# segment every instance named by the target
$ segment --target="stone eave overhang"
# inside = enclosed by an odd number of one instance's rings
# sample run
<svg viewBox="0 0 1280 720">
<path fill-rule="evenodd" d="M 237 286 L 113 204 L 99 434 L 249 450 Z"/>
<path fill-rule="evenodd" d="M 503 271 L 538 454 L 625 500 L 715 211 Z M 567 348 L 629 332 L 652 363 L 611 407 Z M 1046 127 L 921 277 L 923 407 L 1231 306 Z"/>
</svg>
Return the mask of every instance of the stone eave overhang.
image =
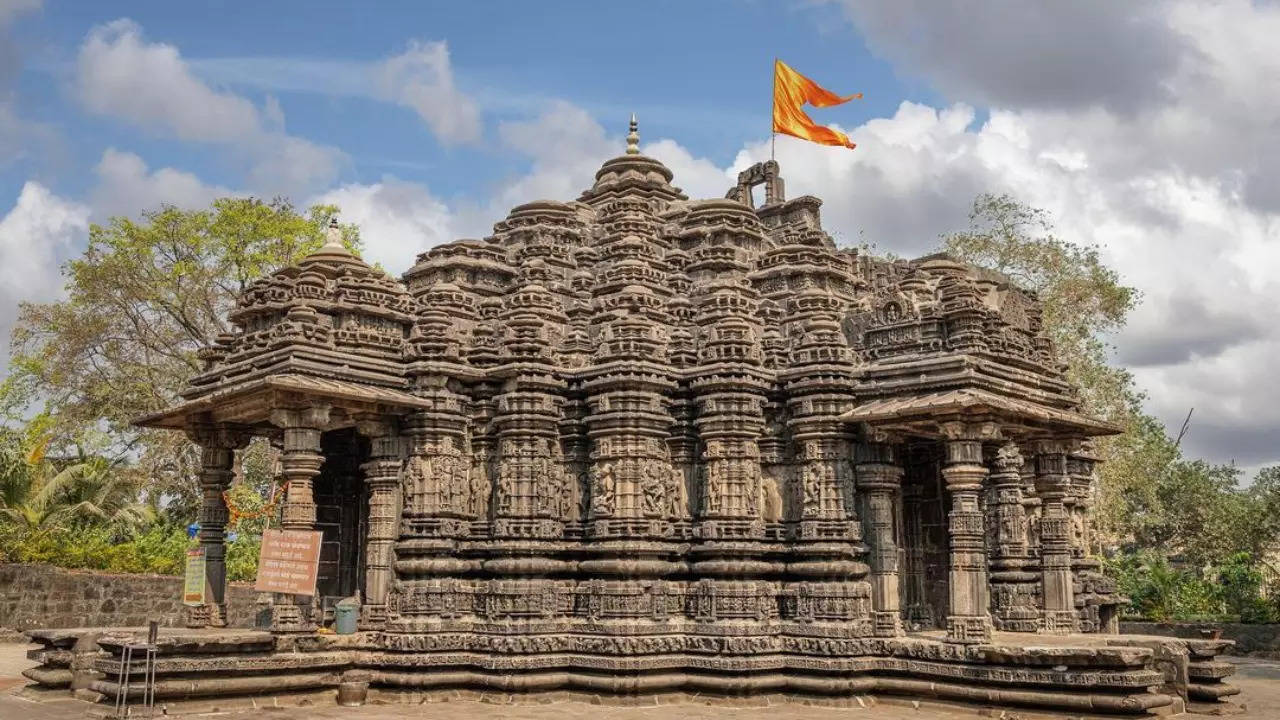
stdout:
<svg viewBox="0 0 1280 720">
<path fill-rule="evenodd" d="M 329 348 L 300 345 L 296 344 L 282 347 L 222 365 L 193 378 L 182 395 L 184 400 L 194 400 L 204 395 L 253 380 L 281 374 L 299 374 L 400 389 L 408 386 L 403 375 L 404 366 L 397 360 L 357 355 Z"/>
<path fill-rule="evenodd" d="M 349 414 L 366 413 L 385 415 L 396 415 L 433 407 L 431 402 L 399 390 L 306 375 L 276 374 L 222 387 L 193 399 L 185 401 L 163 411 L 134 419 L 133 424 L 140 427 L 181 430 L 196 420 L 218 423 L 229 423 L 249 427 L 267 425 L 272 409 L 296 405 L 300 401 L 325 403 L 346 410 Z"/>
<path fill-rule="evenodd" d="M 909 435 L 932 437 L 941 437 L 941 424 L 949 421 L 970 419 L 996 421 L 1007 434 L 1034 437 L 1064 436 L 1085 437 L 1118 434 L 1122 430 L 1116 425 L 1089 417 L 1073 410 L 1052 407 L 978 388 L 969 387 L 922 393 L 899 397 L 887 397 L 867 401 L 840 416 L 841 421 L 852 423 L 864 423 L 877 429 Z"/>
<path fill-rule="evenodd" d="M 967 353 L 949 353 L 887 362 L 879 362 L 857 367 L 858 395 L 864 400 L 912 395 L 941 390 L 970 388 L 985 389 L 999 394 L 1028 397 L 1034 404 L 1063 408 L 1073 405 L 1069 385 L 1061 380 L 989 357 Z"/>
</svg>

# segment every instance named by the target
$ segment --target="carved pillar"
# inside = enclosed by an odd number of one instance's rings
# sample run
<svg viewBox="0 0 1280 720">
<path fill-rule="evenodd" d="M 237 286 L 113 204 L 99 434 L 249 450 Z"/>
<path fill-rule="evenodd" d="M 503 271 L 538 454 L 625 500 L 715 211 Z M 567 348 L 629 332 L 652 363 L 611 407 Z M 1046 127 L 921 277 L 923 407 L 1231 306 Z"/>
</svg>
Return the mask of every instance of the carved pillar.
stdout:
<svg viewBox="0 0 1280 720">
<path fill-rule="evenodd" d="M 1079 632 L 1118 633 L 1118 606 L 1124 600 L 1118 595 L 1115 580 L 1102 573 L 1100 560 L 1090 552 L 1093 546 L 1093 530 L 1090 520 L 1092 513 L 1096 458 L 1089 446 L 1083 446 L 1068 456 L 1068 469 L 1071 479 L 1071 497 L 1074 502 L 1068 506 L 1071 517 L 1071 543 L 1074 597 L 1080 623 Z"/>
<path fill-rule="evenodd" d="M 468 423 L 463 396 L 448 389 L 442 376 L 428 380 L 420 377 L 416 397 L 431 402 L 431 407 L 416 411 L 402 421 L 405 459 L 401 474 L 404 535 L 411 537 L 466 537 L 469 533 L 471 519 L 479 517 L 487 498 L 487 483 L 473 483 L 471 449 L 467 437 Z"/>
<path fill-rule="evenodd" d="M 590 441 L 586 433 L 586 403 L 579 397 L 575 396 L 567 400 L 562 407 L 563 418 L 560 422 L 560 442 L 564 460 L 565 482 L 569 496 L 565 502 L 566 536 L 582 537 L 589 508 L 590 491 L 589 486 L 590 466 Z"/>
<path fill-rule="evenodd" d="M 223 494 L 228 489 L 233 478 L 234 452 L 248 443 L 249 435 L 223 426 L 201 426 L 192 428 L 188 432 L 189 437 L 201 447 L 200 487 L 202 500 L 198 518 L 199 523 L 198 540 L 205 555 L 206 603 L 198 606 L 184 606 L 185 624 L 189 627 L 226 627 L 225 591 L 226 581 L 225 556 L 225 530 L 228 519 L 228 510 Z"/>
<path fill-rule="evenodd" d="M 667 441 L 673 420 L 665 408 L 664 394 L 674 390 L 674 383 L 655 375 L 640 377 L 630 374 L 624 377 L 615 374 L 596 377 L 586 381 L 589 411 L 586 422 L 594 450 L 591 454 L 592 466 L 591 535 L 596 538 L 619 537 L 643 537 L 662 538 L 670 535 L 670 524 L 684 504 L 682 475 L 669 459 Z"/>
<path fill-rule="evenodd" d="M 989 613 L 989 593 L 984 542 L 984 520 L 978 499 L 989 471 L 983 463 L 983 441 L 996 438 L 997 432 L 993 422 L 945 422 L 941 428 L 945 438 L 946 462 L 941 472 L 952 500 L 952 508 L 949 514 L 950 556 L 949 609 L 947 620 L 947 641 L 959 643 L 983 643 L 991 640 L 992 625 Z"/>
<path fill-rule="evenodd" d="M 1071 449 L 1070 441 L 1043 441 L 1037 445 L 1036 468 L 1036 486 L 1043 503 L 1040 524 L 1041 563 L 1042 573 L 1042 632 L 1054 634 L 1068 634 L 1078 631 L 1078 618 L 1075 607 L 1071 567 L 1070 528 L 1071 522 L 1063 502 L 1070 489 L 1070 478 L 1067 468 L 1067 456 Z"/>
<path fill-rule="evenodd" d="M 673 422 L 667 441 L 668 453 L 676 473 L 675 478 L 679 485 L 675 490 L 678 502 L 673 502 L 673 522 L 679 526 L 682 535 L 688 532 L 693 511 L 690 500 L 695 494 L 690 492 L 690 487 L 696 487 L 697 450 L 698 442 L 692 418 L 694 411 L 693 403 L 680 391 L 688 389 L 682 387 L 675 392 L 680 393 L 670 405 Z"/>
<path fill-rule="evenodd" d="M 885 443 L 857 445 L 857 460 L 856 471 L 858 491 L 865 497 L 865 514 L 864 519 L 870 551 L 870 571 L 873 629 L 876 636 L 890 637 L 902 634 L 899 581 L 899 550 L 897 542 L 903 472 L 895 446 Z"/>
<path fill-rule="evenodd" d="M 706 538 L 763 537 L 763 525 L 759 498 L 762 481 L 758 440 L 764 429 L 763 408 L 763 384 L 753 378 L 729 378 L 710 377 L 695 379 L 693 386 L 698 394 L 699 412 L 695 422 L 703 443 L 704 477 L 701 492 L 699 519 Z"/>
<path fill-rule="evenodd" d="M 1038 628 L 1040 615 L 1036 605 L 1038 577 L 1032 570 L 1028 541 L 1028 523 L 1023 494 L 1022 468 L 1024 460 L 1016 445 L 1012 442 L 999 446 L 990 463 L 993 468 L 987 502 L 993 621 L 997 630 L 1033 633 Z"/>
<path fill-rule="evenodd" d="M 310 531 L 315 529 L 316 511 L 312 483 L 323 463 L 320 443 L 321 433 L 329 421 L 330 407 L 325 404 L 297 409 L 275 409 L 270 416 L 272 424 L 282 429 L 283 447 L 281 470 L 288 487 L 282 508 L 282 529 Z M 313 596 L 295 596 L 286 600 L 282 599 L 272 604 L 272 630 L 310 632 L 316 627 L 312 612 Z"/>
<path fill-rule="evenodd" d="M 610 274 L 600 279 L 596 320 L 600 325 L 594 362 L 599 364 L 583 382 L 587 408 L 585 423 L 592 444 L 590 534 L 593 538 L 663 538 L 671 536 L 671 520 L 681 504 L 679 474 L 668 454 L 667 440 L 675 419 L 668 412 L 666 397 L 675 392 L 676 383 L 664 374 L 652 371 L 666 360 L 665 337 L 655 316 L 661 302 L 651 288 L 630 284 L 618 289 Z M 626 212 L 622 204 L 609 216 L 618 222 L 650 222 L 648 215 Z M 612 258 L 621 258 L 613 254 L 622 238 L 611 237 L 604 250 Z"/>
<path fill-rule="evenodd" d="M 370 459 L 361 466 L 368 494 L 368 512 L 365 548 L 365 580 L 360 626 L 370 629 L 381 629 L 387 618 L 387 601 L 394 578 L 392 567 L 394 548 L 399 532 L 401 496 L 400 472 L 402 467 L 400 438 L 392 422 L 372 420 L 359 422 L 356 429 L 370 440 Z"/>
<path fill-rule="evenodd" d="M 493 531 L 494 537 L 551 539 L 562 537 L 568 502 L 571 496 L 560 447 L 559 429 L 561 396 L 565 383 L 549 375 L 540 375 L 530 372 L 510 381 L 505 392 L 497 396 L 497 412 L 493 421 L 497 440 L 497 473 Z"/>
</svg>

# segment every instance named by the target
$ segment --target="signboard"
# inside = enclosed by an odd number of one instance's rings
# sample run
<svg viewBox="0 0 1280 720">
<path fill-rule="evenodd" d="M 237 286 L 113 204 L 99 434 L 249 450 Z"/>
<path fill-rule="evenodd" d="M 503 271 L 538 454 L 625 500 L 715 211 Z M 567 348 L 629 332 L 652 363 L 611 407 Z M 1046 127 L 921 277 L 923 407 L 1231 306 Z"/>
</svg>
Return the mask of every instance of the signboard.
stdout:
<svg viewBox="0 0 1280 720">
<path fill-rule="evenodd" d="M 263 532 L 255 590 L 262 592 L 274 592 L 310 596 L 315 594 L 323 532 L 318 531 L 267 530 Z"/>
<path fill-rule="evenodd" d="M 196 606 L 205 604 L 206 582 L 206 573 L 205 550 L 202 548 L 190 549 L 186 552 L 186 559 L 183 596 L 183 605 Z"/>
</svg>

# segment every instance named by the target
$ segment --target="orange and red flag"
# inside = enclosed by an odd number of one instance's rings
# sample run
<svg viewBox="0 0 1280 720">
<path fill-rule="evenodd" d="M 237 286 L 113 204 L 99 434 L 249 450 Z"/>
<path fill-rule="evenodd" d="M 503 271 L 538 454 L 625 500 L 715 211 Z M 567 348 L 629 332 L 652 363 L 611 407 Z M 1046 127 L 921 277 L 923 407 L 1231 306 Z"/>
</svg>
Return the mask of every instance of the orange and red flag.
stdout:
<svg viewBox="0 0 1280 720">
<path fill-rule="evenodd" d="M 818 107 L 830 107 L 863 97 L 861 92 L 846 96 L 839 96 L 821 87 L 779 60 L 775 60 L 775 73 L 773 119 L 773 131 L 790 135 L 821 144 L 843 146 L 853 149 L 855 145 L 843 132 L 818 125 L 804 112 L 803 107 L 806 103 Z"/>
</svg>

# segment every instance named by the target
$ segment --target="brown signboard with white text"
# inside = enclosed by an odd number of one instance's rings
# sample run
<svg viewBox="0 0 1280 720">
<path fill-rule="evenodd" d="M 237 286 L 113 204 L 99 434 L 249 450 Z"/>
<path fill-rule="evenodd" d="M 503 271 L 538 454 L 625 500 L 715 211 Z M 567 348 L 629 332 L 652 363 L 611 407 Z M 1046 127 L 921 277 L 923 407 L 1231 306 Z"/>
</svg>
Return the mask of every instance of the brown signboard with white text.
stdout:
<svg viewBox="0 0 1280 720">
<path fill-rule="evenodd" d="M 274 592 L 309 596 L 315 594 L 323 532 L 317 531 L 267 530 L 263 532 L 255 591 Z"/>
</svg>

